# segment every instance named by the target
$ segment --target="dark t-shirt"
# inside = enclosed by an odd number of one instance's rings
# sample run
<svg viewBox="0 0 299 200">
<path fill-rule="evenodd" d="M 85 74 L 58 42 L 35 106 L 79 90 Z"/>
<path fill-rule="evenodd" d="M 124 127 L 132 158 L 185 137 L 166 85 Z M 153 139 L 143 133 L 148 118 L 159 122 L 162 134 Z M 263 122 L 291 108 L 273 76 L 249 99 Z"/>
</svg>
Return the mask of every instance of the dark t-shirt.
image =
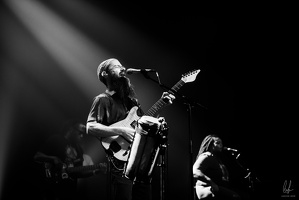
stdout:
<svg viewBox="0 0 299 200">
<path fill-rule="evenodd" d="M 128 107 L 120 100 L 116 94 L 112 95 L 112 96 L 106 93 L 103 93 L 95 97 L 90 111 L 88 117 L 87 122 L 97 122 L 108 126 L 125 118 L 130 107 Z"/>
<path fill-rule="evenodd" d="M 125 119 L 128 113 L 131 109 L 132 107 L 136 106 L 140 108 L 140 106 L 137 101 L 137 99 L 130 99 L 129 98 L 127 102 L 122 101 L 116 93 L 112 95 L 105 93 L 103 93 L 95 97 L 88 116 L 87 121 L 88 122 L 96 122 L 108 126 L 115 123 Z M 124 162 L 118 160 L 114 160 L 114 164 L 117 165 L 117 168 L 122 169 L 124 164 Z M 138 109 L 138 114 L 140 117 L 143 113 L 142 109 Z"/>
<path fill-rule="evenodd" d="M 128 113 L 131 109 L 132 107 L 136 106 L 139 108 L 138 111 L 138 115 L 142 116 L 143 112 L 140 108 L 140 106 L 136 99 L 131 99 L 126 102 L 122 101 L 116 93 L 112 95 L 106 93 L 102 93 L 94 98 L 94 100 L 88 116 L 87 122 L 95 122 L 103 124 L 108 126 L 121 120 L 125 119 Z"/>
</svg>

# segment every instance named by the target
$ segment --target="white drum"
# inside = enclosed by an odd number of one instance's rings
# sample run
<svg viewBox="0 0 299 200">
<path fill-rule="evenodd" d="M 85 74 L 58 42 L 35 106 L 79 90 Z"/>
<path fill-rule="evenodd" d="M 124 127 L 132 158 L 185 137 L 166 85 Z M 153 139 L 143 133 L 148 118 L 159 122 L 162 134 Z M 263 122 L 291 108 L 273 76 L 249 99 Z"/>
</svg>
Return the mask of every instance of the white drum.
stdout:
<svg viewBox="0 0 299 200">
<path fill-rule="evenodd" d="M 165 124 L 164 118 L 156 118 L 149 116 L 142 116 L 137 122 L 136 131 L 130 152 L 125 168 L 124 172 L 124 176 L 133 181 L 137 182 L 150 183 L 151 179 L 152 172 L 156 164 L 156 161 L 160 151 L 160 145 L 163 140 L 163 138 L 166 128 L 165 129 L 166 122 Z"/>
</svg>

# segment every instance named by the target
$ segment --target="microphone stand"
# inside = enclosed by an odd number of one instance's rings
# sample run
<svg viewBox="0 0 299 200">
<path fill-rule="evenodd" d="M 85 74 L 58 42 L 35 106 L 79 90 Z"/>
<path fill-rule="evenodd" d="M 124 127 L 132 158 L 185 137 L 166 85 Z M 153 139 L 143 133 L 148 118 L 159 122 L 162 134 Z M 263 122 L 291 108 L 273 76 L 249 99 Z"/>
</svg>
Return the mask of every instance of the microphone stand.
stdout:
<svg viewBox="0 0 299 200">
<path fill-rule="evenodd" d="M 248 168 L 243 165 L 238 161 L 238 156 L 236 159 L 237 164 L 245 171 L 247 172 L 247 175 L 243 178 L 248 179 L 249 186 L 248 187 L 252 193 L 253 192 L 255 191 L 255 184 L 253 183 L 257 182 L 261 182 L 258 178 L 257 176 L 253 175 L 253 172 Z"/>
<path fill-rule="evenodd" d="M 257 182 L 261 182 L 256 175 L 253 175 L 253 172 L 247 167 L 240 163 L 239 158 L 241 154 L 240 152 L 237 152 L 237 157 L 236 155 L 235 160 L 237 164 L 240 168 L 246 172 L 246 176 L 245 174 L 244 179 L 248 179 L 248 188 L 251 193 L 254 193 L 255 191 L 255 183 Z M 232 153 L 233 157 L 235 154 L 236 153 Z"/>
<path fill-rule="evenodd" d="M 160 153 L 159 164 L 156 166 L 160 167 L 160 200 L 165 200 L 167 199 L 165 194 L 167 189 L 165 182 L 168 182 L 166 181 L 167 177 L 167 171 L 168 165 L 167 160 L 168 152 L 167 146 L 168 146 L 167 142 L 167 138 L 168 137 L 164 136 L 163 140 L 160 145 Z"/>
<path fill-rule="evenodd" d="M 189 168 L 190 172 L 189 176 L 190 180 L 190 195 L 189 199 L 191 200 L 195 200 L 194 180 L 193 175 L 193 142 L 191 128 L 192 111 L 192 107 L 197 106 L 199 106 L 205 109 L 207 109 L 206 107 L 181 94 L 174 90 L 168 87 L 161 83 L 158 72 L 156 72 L 156 74 L 158 81 L 150 77 L 146 71 L 141 71 L 142 75 L 146 78 L 151 80 L 156 83 L 159 84 L 160 87 L 167 90 L 172 93 L 176 96 L 182 98 L 180 99 L 184 100 L 184 104 L 187 105 L 188 119 L 188 125 L 189 145 Z M 164 179 L 162 183 L 163 188 L 165 188 L 165 183 Z M 161 198 L 163 199 L 165 196 L 165 194 L 163 194 Z"/>
</svg>

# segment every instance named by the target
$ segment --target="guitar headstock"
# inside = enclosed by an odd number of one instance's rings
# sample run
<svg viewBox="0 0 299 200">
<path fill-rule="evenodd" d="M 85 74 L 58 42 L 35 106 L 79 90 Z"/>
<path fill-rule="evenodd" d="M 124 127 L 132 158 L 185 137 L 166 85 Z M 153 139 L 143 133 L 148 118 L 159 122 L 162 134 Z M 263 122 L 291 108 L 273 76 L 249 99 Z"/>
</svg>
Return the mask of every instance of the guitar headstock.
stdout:
<svg viewBox="0 0 299 200">
<path fill-rule="evenodd" d="M 200 69 L 196 69 L 198 70 L 193 70 L 185 74 L 183 74 L 181 80 L 185 82 L 185 83 L 192 82 L 196 79 L 196 77 L 200 71 Z"/>
</svg>

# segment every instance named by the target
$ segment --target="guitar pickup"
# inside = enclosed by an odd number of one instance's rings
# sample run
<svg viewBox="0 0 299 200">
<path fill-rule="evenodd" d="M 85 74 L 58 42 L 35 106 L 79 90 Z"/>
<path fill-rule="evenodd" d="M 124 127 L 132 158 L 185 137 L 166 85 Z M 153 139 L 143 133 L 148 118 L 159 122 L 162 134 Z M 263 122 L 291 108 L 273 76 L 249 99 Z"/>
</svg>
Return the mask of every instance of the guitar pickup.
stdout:
<svg viewBox="0 0 299 200">
<path fill-rule="evenodd" d="M 134 130 L 137 124 L 137 121 L 135 120 L 130 124 L 130 125 Z"/>
<path fill-rule="evenodd" d="M 109 147 L 109 150 L 115 153 L 121 150 L 121 146 L 115 141 L 111 142 L 111 143 Z"/>
<path fill-rule="evenodd" d="M 128 150 L 124 152 L 122 156 L 126 156 L 128 154 Z"/>
</svg>

